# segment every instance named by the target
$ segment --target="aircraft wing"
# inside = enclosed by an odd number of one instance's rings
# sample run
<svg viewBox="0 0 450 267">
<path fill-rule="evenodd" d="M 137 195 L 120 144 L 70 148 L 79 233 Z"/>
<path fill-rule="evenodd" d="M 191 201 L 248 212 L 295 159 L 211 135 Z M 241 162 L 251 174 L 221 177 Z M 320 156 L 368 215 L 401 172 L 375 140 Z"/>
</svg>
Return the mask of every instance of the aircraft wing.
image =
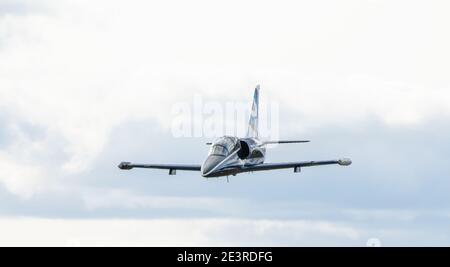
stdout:
<svg viewBox="0 0 450 267">
<path fill-rule="evenodd" d="M 268 170 L 283 169 L 294 168 L 294 172 L 299 172 L 301 167 L 307 167 L 324 165 L 328 165 L 337 164 L 343 166 L 347 166 L 352 163 L 350 159 L 339 159 L 337 160 L 315 161 L 288 162 L 284 163 L 265 163 L 256 165 L 246 166 L 242 167 L 242 172 L 263 171 Z"/>
<path fill-rule="evenodd" d="M 128 162 L 123 162 L 118 165 L 119 169 L 128 170 L 135 168 L 144 168 L 161 169 L 165 169 L 169 170 L 169 175 L 170 173 L 172 175 L 176 173 L 176 170 L 193 171 L 200 171 L 201 167 L 201 165 L 176 164 L 135 164 Z"/>
</svg>

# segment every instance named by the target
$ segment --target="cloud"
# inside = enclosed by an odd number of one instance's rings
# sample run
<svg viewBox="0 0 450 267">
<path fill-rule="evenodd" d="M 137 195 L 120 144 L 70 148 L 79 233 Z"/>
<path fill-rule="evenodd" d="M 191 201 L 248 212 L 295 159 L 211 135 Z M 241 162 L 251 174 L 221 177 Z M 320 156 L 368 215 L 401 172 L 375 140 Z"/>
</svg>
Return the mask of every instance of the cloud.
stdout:
<svg viewBox="0 0 450 267">
<path fill-rule="evenodd" d="M 314 228 L 320 221 L 350 220 L 360 223 L 393 219 L 399 224 L 424 220 L 423 209 L 448 210 L 448 162 L 450 150 L 446 149 L 450 111 L 449 46 L 447 4 L 435 2 L 427 4 L 384 1 L 338 3 L 334 1 L 269 3 L 232 1 L 220 6 L 207 1 L 170 1 L 162 3 L 135 1 L 101 1 L 1 1 L 0 7 L 0 181 L 4 195 L 17 206 L 17 210 L 6 209 L 12 214 L 42 217 L 144 217 L 149 215 L 174 217 L 181 212 L 183 216 L 288 219 L 306 221 L 313 217 L 314 231 L 326 232 L 326 225 Z M 125 159 L 154 162 L 200 163 L 206 151 L 200 139 L 178 139 L 170 137 L 171 109 L 175 103 L 192 103 L 194 94 L 202 95 L 205 101 L 250 101 L 253 86 L 262 84 L 261 103 L 276 102 L 280 104 L 280 137 L 308 136 L 315 142 L 299 147 L 286 146 L 270 150 L 268 160 L 318 159 L 348 156 L 354 158 L 354 165 L 344 170 L 337 167 L 304 170 L 301 177 L 293 176 L 290 171 L 235 177 L 229 185 L 219 181 L 206 181 L 191 173 L 184 173 L 172 179 L 162 172 L 117 172 L 116 163 Z M 395 230 L 399 241 L 409 233 Z M 337 235 L 345 238 L 357 236 L 344 231 Z M 270 220 L 269 229 L 277 229 L 277 223 Z M 428 233 L 430 226 L 424 225 L 419 231 Z M 443 218 L 432 216 L 430 225 Z M 319 208 L 323 213 L 314 213 L 313 208 Z M 281 225 L 290 229 L 298 226 Z"/>
<path fill-rule="evenodd" d="M 302 117 L 302 124 L 289 120 L 283 131 L 301 131 L 332 124 L 336 124 L 351 128 L 354 123 L 375 115 L 387 124 L 395 126 L 421 123 L 434 116 L 449 116 L 450 97 L 446 75 L 440 77 L 443 82 L 436 84 L 436 74 L 424 73 L 420 82 L 405 74 L 417 72 L 408 61 L 399 62 L 402 72 L 393 80 L 390 74 L 374 75 L 379 70 L 391 70 L 386 64 L 382 64 L 368 54 L 367 62 L 359 62 L 358 53 L 351 54 L 349 49 L 360 43 L 352 38 L 363 29 L 348 22 L 359 18 L 359 11 L 374 16 L 385 11 L 391 4 L 384 2 L 371 3 L 351 9 L 329 2 L 337 11 L 325 11 L 317 17 L 306 10 L 318 10 L 320 5 L 288 3 L 291 8 L 274 8 L 270 5 L 258 3 L 259 22 L 249 22 L 247 15 L 255 12 L 255 4 L 240 4 L 239 10 L 224 7 L 221 13 L 196 12 L 198 6 L 214 11 L 215 7 L 203 1 L 196 1 L 188 5 L 176 2 L 184 12 L 173 11 L 172 4 L 134 3 L 118 1 L 108 1 L 107 8 L 102 1 L 24 1 L 17 3 L 7 11 L 45 7 L 47 12 L 0 17 L 0 34 L 3 44 L 0 51 L 0 105 L 16 120 L 34 124 L 46 129 L 49 150 L 59 150 L 63 155 L 64 161 L 54 167 L 62 175 L 76 174 L 88 170 L 105 147 L 113 129 L 126 121 L 154 119 L 162 129 L 169 129 L 171 120 L 170 107 L 178 101 L 191 102 L 192 93 L 196 92 L 215 99 L 239 100 L 248 99 L 252 88 L 257 83 L 262 83 L 262 101 L 276 101 L 291 112 L 288 117 Z M 389 35 L 398 23 L 390 14 L 384 23 L 375 28 L 370 21 L 362 21 L 362 25 L 379 37 L 378 30 L 385 30 Z M 433 19 L 418 29 L 418 34 L 425 34 L 427 29 L 433 29 L 430 38 L 439 38 L 441 45 L 449 42 L 440 31 Z M 385 58 L 398 55 L 397 50 L 390 50 L 381 44 L 362 41 L 367 50 L 371 48 Z M 414 51 L 425 51 L 429 44 L 412 42 L 416 37 L 408 34 L 394 48 L 404 44 Z M 429 51 L 434 59 L 439 55 L 442 60 L 448 57 L 448 51 L 440 46 Z M 319 21 L 326 16 L 333 24 L 301 23 L 308 20 Z M 330 46 L 325 47 L 319 33 L 329 38 Z M 297 9 L 302 13 L 294 16 L 280 15 Z M 330 72 L 330 67 L 337 64 L 342 73 Z M 331 56 L 325 48 L 342 49 Z M 436 61 L 433 68 L 445 67 L 441 61 Z M 317 70 L 314 60 L 325 65 Z M 418 63 L 430 61 L 416 56 Z M 413 11 L 422 11 L 419 7 L 412 5 Z M 233 22 L 229 23 L 230 13 L 234 13 Z M 367 9 L 373 5 L 377 6 L 372 12 Z M 343 19 L 341 14 L 347 14 L 349 18 Z M 15 175 L 14 180 L 25 179 Z M 3 5 L 10 7 L 12 2 Z M 37 152 L 34 157 L 42 156 Z"/>
<path fill-rule="evenodd" d="M 228 200 L 215 197 L 183 197 L 155 196 L 141 195 L 124 190 L 118 189 L 112 189 L 108 190 L 85 190 L 83 193 L 83 201 L 88 211 L 92 211 L 104 209 L 147 209 L 166 210 L 170 209 L 195 210 L 217 211 L 226 209 L 231 203 L 231 200 Z"/>
<path fill-rule="evenodd" d="M 24 245 L 43 246 L 145 246 L 248 246 L 301 245 L 310 244 L 323 245 L 333 243 L 343 245 L 355 244 L 363 246 L 365 241 L 360 240 L 360 232 L 349 227 L 328 222 L 302 221 L 247 220 L 233 219 L 182 219 L 178 220 L 170 219 L 140 220 L 65 220 L 22 218 L 2 218 L 0 222 L 0 233 L 2 237 L 0 245 L 5 246 L 20 246 Z"/>
<path fill-rule="evenodd" d="M 31 197 L 34 193 L 40 191 L 41 187 L 47 185 L 41 180 L 45 175 L 40 167 L 35 165 L 28 165 L 25 163 L 9 158 L 9 156 L 2 153 L 0 156 L 0 176 L 2 177 L 2 181 L 8 190 L 13 193 L 21 196 L 27 198 Z"/>
<path fill-rule="evenodd" d="M 419 215 L 419 211 L 409 210 L 347 210 L 343 212 L 348 214 L 356 220 L 360 220 L 364 221 L 371 220 L 388 220 L 395 221 L 393 220 L 411 222 L 415 220 Z"/>
<path fill-rule="evenodd" d="M 41 1 L 23 0 L 2 0 L 0 3 L 0 16 L 3 16 L 10 15 L 8 16 L 27 15 L 37 13 L 44 12 L 46 5 L 44 4 L 48 1 L 39 0 Z"/>
</svg>

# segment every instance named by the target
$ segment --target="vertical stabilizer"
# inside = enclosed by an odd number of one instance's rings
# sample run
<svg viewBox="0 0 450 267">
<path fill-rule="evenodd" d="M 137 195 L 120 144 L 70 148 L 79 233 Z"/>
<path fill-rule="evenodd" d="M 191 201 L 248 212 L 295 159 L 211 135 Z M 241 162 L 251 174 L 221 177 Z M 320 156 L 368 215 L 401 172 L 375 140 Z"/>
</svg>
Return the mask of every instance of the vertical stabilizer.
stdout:
<svg viewBox="0 0 450 267">
<path fill-rule="evenodd" d="M 258 138 L 258 123 L 259 103 L 259 93 L 260 87 L 261 86 L 257 85 L 254 92 L 253 102 L 250 116 L 247 134 L 247 137 L 256 138 Z"/>
</svg>

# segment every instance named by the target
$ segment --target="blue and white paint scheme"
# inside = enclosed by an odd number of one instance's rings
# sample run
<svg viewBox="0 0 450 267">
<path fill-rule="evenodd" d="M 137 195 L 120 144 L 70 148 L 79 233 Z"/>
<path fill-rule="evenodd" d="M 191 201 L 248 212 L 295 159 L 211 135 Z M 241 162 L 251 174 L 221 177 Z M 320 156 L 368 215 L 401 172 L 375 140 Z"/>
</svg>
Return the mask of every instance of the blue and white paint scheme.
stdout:
<svg viewBox="0 0 450 267">
<path fill-rule="evenodd" d="M 125 170 L 136 168 L 142 168 L 165 169 L 169 170 L 169 175 L 175 175 L 177 170 L 192 171 L 199 171 L 203 177 L 207 178 L 234 175 L 239 173 L 291 168 L 296 172 L 300 172 L 302 167 L 336 164 L 343 166 L 351 165 L 352 161 L 347 158 L 334 160 L 316 161 L 303 161 L 279 163 L 265 163 L 266 145 L 271 144 L 305 143 L 310 141 L 303 140 L 265 141 L 259 140 L 258 128 L 259 100 L 260 88 L 258 84 L 255 89 L 250 117 L 248 125 L 247 135 L 243 138 L 232 136 L 224 136 L 217 139 L 211 143 L 206 144 L 211 146 L 209 152 L 202 165 L 168 164 L 136 164 L 128 162 L 121 162 L 118 167 Z"/>
</svg>

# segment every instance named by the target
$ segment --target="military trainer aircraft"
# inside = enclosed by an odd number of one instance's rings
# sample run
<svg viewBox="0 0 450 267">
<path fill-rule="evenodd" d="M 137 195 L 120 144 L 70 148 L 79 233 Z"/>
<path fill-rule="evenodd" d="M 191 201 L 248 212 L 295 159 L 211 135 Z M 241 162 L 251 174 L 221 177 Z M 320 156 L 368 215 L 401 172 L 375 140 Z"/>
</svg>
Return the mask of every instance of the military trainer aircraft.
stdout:
<svg viewBox="0 0 450 267">
<path fill-rule="evenodd" d="M 207 178 L 233 175 L 234 176 L 239 173 L 280 169 L 287 169 L 292 168 L 296 173 L 301 171 L 302 167 L 337 164 L 343 166 L 349 166 L 352 162 L 349 158 L 344 158 L 335 160 L 313 161 L 302 161 L 278 163 L 264 163 L 266 151 L 266 145 L 271 144 L 280 144 L 303 143 L 310 142 L 306 140 L 262 141 L 258 138 L 258 123 L 259 85 L 255 88 L 252 108 L 246 137 L 242 138 L 231 136 L 224 136 L 217 139 L 214 142 L 206 144 L 211 146 L 208 155 L 202 164 L 184 165 L 186 164 L 138 164 L 127 162 L 120 163 L 118 167 L 124 170 L 129 170 L 135 168 L 166 169 L 170 175 L 175 175 L 177 170 L 188 171 L 199 171 L 203 177 Z"/>
</svg>

